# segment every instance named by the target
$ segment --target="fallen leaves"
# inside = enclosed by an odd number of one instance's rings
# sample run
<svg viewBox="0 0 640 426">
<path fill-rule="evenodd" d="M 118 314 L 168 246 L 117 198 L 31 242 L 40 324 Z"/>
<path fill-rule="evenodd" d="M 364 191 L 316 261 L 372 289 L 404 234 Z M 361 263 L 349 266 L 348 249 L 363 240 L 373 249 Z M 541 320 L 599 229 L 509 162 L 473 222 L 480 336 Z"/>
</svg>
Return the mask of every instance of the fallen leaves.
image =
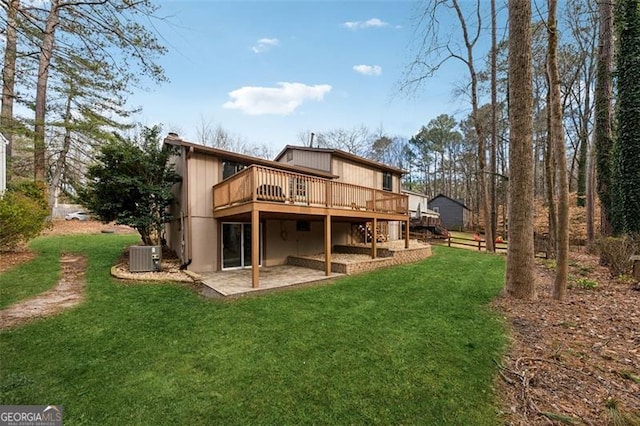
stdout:
<svg viewBox="0 0 640 426">
<path fill-rule="evenodd" d="M 536 279 L 539 298 L 535 302 L 500 298 L 495 303 L 496 308 L 503 313 L 511 327 L 513 340 L 511 348 L 502 363 L 498 388 L 503 403 L 506 423 L 514 425 L 571 424 L 608 424 L 612 421 L 611 400 L 616 402 L 616 412 L 631 418 L 640 415 L 640 384 L 632 378 L 640 375 L 640 311 L 638 301 L 640 293 L 633 289 L 633 284 L 612 279 L 607 269 L 599 266 L 597 257 L 581 253 L 571 253 L 570 281 L 575 284 L 568 289 L 566 301 L 559 302 L 551 298 L 553 273 L 541 263 L 537 264 Z M 583 288 L 578 285 L 580 276 L 598 283 L 596 288 Z"/>
</svg>

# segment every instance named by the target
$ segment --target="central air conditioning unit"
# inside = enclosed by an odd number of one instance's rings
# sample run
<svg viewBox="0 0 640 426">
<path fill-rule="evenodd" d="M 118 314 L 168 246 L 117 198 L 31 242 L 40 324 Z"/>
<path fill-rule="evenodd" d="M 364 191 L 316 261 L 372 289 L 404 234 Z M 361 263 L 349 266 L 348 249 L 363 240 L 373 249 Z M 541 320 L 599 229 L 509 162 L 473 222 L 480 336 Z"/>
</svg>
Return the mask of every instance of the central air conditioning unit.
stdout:
<svg viewBox="0 0 640 426">
<path fill-rule="evenodd" d="M 161 259 L 162 249 L 160 245 L 154 246 L 131 246 L 129 249 L 129 272 L 150 272 L 161 271 Z"/>
</svg>

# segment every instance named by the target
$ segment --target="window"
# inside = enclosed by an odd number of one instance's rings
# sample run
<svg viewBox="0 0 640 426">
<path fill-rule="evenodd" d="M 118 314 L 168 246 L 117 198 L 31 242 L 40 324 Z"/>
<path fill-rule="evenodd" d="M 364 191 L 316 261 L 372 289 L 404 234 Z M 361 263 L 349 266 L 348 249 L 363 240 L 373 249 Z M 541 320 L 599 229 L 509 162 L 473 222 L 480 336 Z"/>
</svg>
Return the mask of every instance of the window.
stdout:
<svg viewBox="0 0 640 426">
<path fill-rule="evenodd" d="M 439 207 L 435 206 L 430 209 L 437 213 L 439 213 Z"/>
<path fill-rule="evenodd" d="M 393 189 L 392 178 L 392 174 L 388 172 L 384 172 L 386 173 L 383 173 L 383 182 L 382 189 L 388 191 L 392 191 Z"/>
<path fill-rule="evenodd" d="M 306 188 L 306 182 L 304 178 L 295 177 L 290 179 L 290 195 L 292 198 L 297 197 L 305 197 L 307 193 Z"/>
<path fill-rule="evenodd" d="M 222 175 L 223 180 L 237 173 L 246 167 L 245 165 L 240 163 L 229 161 L 223 161 L 223 177 Z"/>
<path fill-rule="evenodd" d="M 289 150 L 287 153 L 286 158 L 287 162 L 291 162 L 293 159 L 293 151 Z"/>
<path fill-rule="evenodd" d="M 296 222 L 296 231 L 301 232 L 310 232 L 311 230 L 310 222 L 309 221 L 305 221 L 299 220 L 297 221 Z"/>
</svg>

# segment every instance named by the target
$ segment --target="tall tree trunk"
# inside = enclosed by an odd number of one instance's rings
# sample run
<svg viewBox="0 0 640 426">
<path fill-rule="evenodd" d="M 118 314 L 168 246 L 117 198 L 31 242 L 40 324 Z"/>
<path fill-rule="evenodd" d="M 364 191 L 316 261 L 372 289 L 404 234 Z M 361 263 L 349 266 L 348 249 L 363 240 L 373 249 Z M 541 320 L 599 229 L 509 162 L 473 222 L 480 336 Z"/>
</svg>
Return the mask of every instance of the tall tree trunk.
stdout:
<svg viewBox="0 0 640 426">
<path fill-rule="evenodd" d="M 496 7 L 495 0 L 491 0 L 491 34 L 492 39 L 491 58 L 491 143 L 490 166 L 490 193 L 491 227 L 492 234 L 490 237 L 492 241 L 495 241 L 497 236 L 496 192 L 497 152 L 497 122 L 498 124 L 497 110 L 497 28 Z"/>
<path fill-rule="evenodd" d="M 595 181 L 595 159 L 593 147 L 589 147 L 587 159 L 587 167 L 586 190 L 585 199 L 586 197 L 586 245 L 589 252 L 593 251 L 595 237 L 594 216 L 595 199 L 594 195 Z"/>
<path fill-rule="evenodd" d="M 13 140 L 13 136 L 15 129 L 13 113 L 13 107 L 15 99 L 15 79 L 17 48 L 17 15 L 20 5 L 20 0 L 11 0 L 7 2 L 7 15 L 6 42 L 4 56 L 4 65 L 2 71 L 3 82 L 2 93 L 2 99 L 0 117 L 0 126 L 3 136 L 7 139 L 8 143 L 6 153 L 7 162 L 10 168 L 12 154 Z"/>
<path fill-rule="evenodd" d="M 486 162 L 485 133 L 479 113 L 478 98 L 478 79 L 475 69 L 473 51 L 477 36 L 473 39 L 470 37 L 464 16 L 457 0 L 453 0 L 453 5 L 456 11 L 463 33 L 463 39 L 465 44 L 467 56 L 464 60 L 468 69 L 471 81 L 471 93 L 472 113 L 473 121 L 478 141 L 478 179 L 480 191 L 478 195 L 482 208 L 484 222 L 486 245 L 486 250 L 490 252 L 495 252 L 494 241 L 491 237 L 493 235 L 491 218 L 490 199 L 486 176 Z M 480 1 L 477 0 L 476 7 L 476 14 L 478 21 L 478 31 L 481 26 L 480 11 Z"/>
<path fill-rule="evenodd" d="M 591 101 L 591 97 L 589 88 L 586 88 L 585 93 L 585 107 L 581 116 L 579 142 L 578 168 L 577 189 L 577 206 L 586 206 L 587 169 L 587 160 L 589 140 L 589 135 L 588 137 L 590 109 L 589 106 Z"/>
<path fill-rule="evenodd" d="M 557 55 L 558 33 L 556 16 L 557 6 L 557 0 L 548 0 L 548 18 L 547 22 L 548 38 L 548 64 L 550 102 L 548 106 L 548 112 L 550 118 L 549 138 L 553 143 L 556 168 L 556 186 L 558 197 L 558 216 L 556 232 L 557 236 L 557 261 L 556 274 L 554 282 L 553 297 L 558 300 L 565 300 L 568 270 L 569 229 L 569 201 L 567 167 L 562 121 L 562 109 L 560 89 L 560 80 Z"/>
<path fill-rule="evenodd" d="M 533 234 L 533 166 L 532 141 L 533 124 L 532 73 L 531 0 L 509 0 L 508 8 L 509 12 L 509 103 L 510 145 L 509 156 L 510 170 L 509 193 L 509 245 L 506 269 L 506 293 L 511 297 L 522 299 L 536 299 L 536 291 L 533 271 L 534 259 Z"/>
<path fill-rule="evenodd" d="M 64 122 L 65 132 L 63 140 L 63 145 L 55 164 L 51 178 L 49 197 L 49 206 L 55 206 L 61 189 L 61 183 L 67 167 L 67 158 L 71 143 L 71 135 L 72 121 L 71 106 L 73 94 L 73 84 L 70 84 L 69 92 L 65 109 Z"/>
<path fill-rule="evenodd" d="M 59 22 L 59 16 L 60 0 L 52 0 L 51 7 L 45 26 L 39 58 L 39 62 L 35 104 L 34 160 L 34 180 L 45 182 L 46 166 L 45 159 L 46 155 L 45 134 L 46 101 L 47 91 L 48 75 L 54 46 L 55 32 Z"/>
<path fill-rule="evenodd" d="M 545 155 L 546 191 L 548 210 L 548 241 L 546 254 L 547 258 L 555 258 L 557 251 L 557 210 L 555 198 L 555 179 L 557 166 L 555 160 L 553 141 L 549 133 L 547 136 Z M 551 128 L 551 115 L 547 114 L 548 129 Z M 548 101 L 550 97 L 548 93 L 547 97 Z"/>
<path fill-rule="evenodd" d="M 598 4 L 600 25 L 595 94 L 595 140 L 596 162 L 597 190 L 601 206 L 601 235 L 606 236 L 611 235 L 612 231 L 611 222 L 611 169 L 610 165 L 612 144 L 612 78 L 611 74 L 613 63 L 613 12 L 615 0 L 600 0 Z"/>
</svg>

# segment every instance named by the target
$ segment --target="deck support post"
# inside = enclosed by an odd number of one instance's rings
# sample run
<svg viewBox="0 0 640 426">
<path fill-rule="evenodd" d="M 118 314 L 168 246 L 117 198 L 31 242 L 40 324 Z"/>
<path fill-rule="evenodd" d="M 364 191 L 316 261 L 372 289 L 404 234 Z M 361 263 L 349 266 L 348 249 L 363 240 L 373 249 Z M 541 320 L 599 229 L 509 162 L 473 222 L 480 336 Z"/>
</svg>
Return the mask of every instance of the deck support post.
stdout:
<svg viewBox="0 0 640 426">
<path fill-rule="evenodd" d="M 372 223 L 372 232 L 371 230 L 372 238 L 371 236 L 372 242 L 372 252 L 371 256 L 374 260 L 377 256 L 377 219 L 378 218 L 374 217 Z"/>
<path fill-rule="evenodd" d="M 259 288 L 259 265 L 260 261 L 259 252 L 259 240 L 260 236 L 259 215 L 259 210 L 254 208 L 251 213 L 251 265 L 252 288 Z"/>
<path fill-rule="evenodd" d="M 331 215 L 327 214 L 324 219 L 324 239 L 325 261 L 325 275 L 330 277 L 332 268 L 331 267 L 331 249 L 332 245 L 331 236 Z"/>
<path fill-rule="evenodd" d="M 408 220 L 405 223 L 405 249 L 407 249 L 409 248 L 410 238 L 410 219 L 406 219 Z"/>
</svg>

